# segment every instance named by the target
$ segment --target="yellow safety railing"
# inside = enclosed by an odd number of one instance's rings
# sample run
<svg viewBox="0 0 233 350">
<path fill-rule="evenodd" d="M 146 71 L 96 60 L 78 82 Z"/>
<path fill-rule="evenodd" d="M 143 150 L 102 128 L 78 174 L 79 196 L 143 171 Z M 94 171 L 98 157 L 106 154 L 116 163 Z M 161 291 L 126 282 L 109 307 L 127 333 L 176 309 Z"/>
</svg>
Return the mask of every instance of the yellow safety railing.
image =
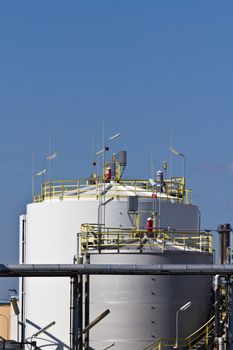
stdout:
<svg viewBox="0 0 233 350">
<path fill-rule="evenodd" d="M 210 343 L 210 339 L 211 335 L 213 335 L 215 325 L 214 324 L 214 316 L 210 318 L 210 320 L 196 331 L 186 338 L 179 338 L 178 341 L 179 349 L 182 348 L 190 350 L 194 348 L 201 340 L 203 346 L 203 342 L 207 349 L 207 347 Z M 156 341 L 151 343 L 146 347 L 142 350 L 164 350 L 167 348 L 174 347 L 176 343 L 176 339 L 173 338 L 169 339 L 161 338 Z"/>
<path fill-rule="evenodd" d="M 171 179 L 162 181 L 154 181 L 154 185 L 151 184 L 149 180 L 124 180 L 122 179 L 116 182 L 107 182 L 103 183 L 96 179 L 95 181 L 88 179 L 66 180 L 57 180 L 43 183 L 40 194 L 34 196 L 33 201 L 38 202 L 45 200 L 57 198 L 57 199 L 72 198 L 81 199 L 79 198 L 96 199 L 101 197 L 104 189 L 108 192 L 108 190 L 112 190 L 110 196 L 116 198 L 121 198 L 128 197 L 129 194 L 133 194 L 148 198 L 160 198 L 188 204 L 192 202 L 192 191 L 185 188 L 184 178 L 172 177 Z M 106 194 L 107 198 L 108 193 Z"/>
<path fill-rule="evenodd" d="M 145 247 L 151 246 L 158 247 L 159 251 L 164 251 L 167 247 L 171 248 L 171 246 L 181 250 L 192 250 L 202 252 L 208 252 L 212 255 L 212 234 L 208 232 L 185 232 L 170 230 L 153 229 L 149 232 L 145 230 L 137 229 L 135 227 L 123 229 L 124 228 L 111 228 L 96 224 L 81 224 L 81 231 L 78 235 L 80 248 L 80 253 L 84 254 L 94 250 L 100 252 L 107 249 L 119 253 L 123 250 L 129 250 L 136 253 L 143 252 Z"/>
<path fill-rule="evenodd" d="M 206 348 L 213 343 L 213 339 L 215 328 L 215 316 L 212 316 L 207 322 L 196 331 L 187 337 L 185 338 L 179 338 L 178 341 L 179 349 L 183 348 L 187 350 L 197 349 L 198 343 L 201 346 L 205 345 Z M 165 350 L 166 348 L 170 349 L 170 347 L 174 347 L 176 344 L 176 339 L 172 338 L 171 339 L 159 338 L 159 339 L 151 343 L 142 350 Z M 220 319 L 223 324 L 227 315 L 226 309 L 226 305 L 224 302 L 220 310 Z"/>
<path fill-rule="evenodd" d="M 157 341 L 150 344 L 146 347 L 142 349 L 145 350 L 161 350 L 170 349 L 174 347 L 176 343 L 176 339 L 174 338 L 168 339 L 162 338 L 161 338 L 157 340 Z M 179 342 L 179 349 L 183 348 L 186 349 L 187 349 L 187 344 L 186 339 L 181 339 L 180 337 Z"/>
</svg>

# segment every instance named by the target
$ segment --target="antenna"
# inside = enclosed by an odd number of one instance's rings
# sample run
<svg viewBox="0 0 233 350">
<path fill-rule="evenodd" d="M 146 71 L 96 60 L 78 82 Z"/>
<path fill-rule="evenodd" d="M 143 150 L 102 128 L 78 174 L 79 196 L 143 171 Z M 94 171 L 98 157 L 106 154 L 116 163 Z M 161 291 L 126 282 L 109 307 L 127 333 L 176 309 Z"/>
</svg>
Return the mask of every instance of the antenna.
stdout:
<svg viewBox="0 0 233 350">
<path fill-rule="evenodd" d="M 154 176 L 154 169 L 153 154 L 153 149 L 151 149 L 151 160 L 150 158 L 151 164 L 151 178 L 155 177 Z"/>
<path fill-rule="evenodd" d="M 33 151 L 32 156 L 32 198 L 33 200 L 35 189 L 35 154 Z"/>
<path fill-rule="evenodd" d="M 50 161 L 54 158 L 52 158 L 52 130 L 51 128 L 49 131 L 49 153 L 47 154 L 51 155 L 51 156 L 47 157 L 47 158 L 49 162 L 48 167 L 49 183 L 51 180 L 51 165 Z"/>
<path fill-rule="evenodd" d="M 91 151 L 92 167 L 92 172 L 94 172 L 94 168 L 96 164 L 95 159 L 95 150 L 94 152 L 95 146 L 95 139 L 94 130 L 92 130 L 92 147 Z"/>
<path fill-rule="evenodd" d="M 173 154 L 171 150 L 171 149 L 173 149 L 173 132 L 171 129 L 170 134 L 170 151 L 171 151 L 170 156 L 170 180 L 172 177 L 172 168 L 173 158 Z"/>
</svg>

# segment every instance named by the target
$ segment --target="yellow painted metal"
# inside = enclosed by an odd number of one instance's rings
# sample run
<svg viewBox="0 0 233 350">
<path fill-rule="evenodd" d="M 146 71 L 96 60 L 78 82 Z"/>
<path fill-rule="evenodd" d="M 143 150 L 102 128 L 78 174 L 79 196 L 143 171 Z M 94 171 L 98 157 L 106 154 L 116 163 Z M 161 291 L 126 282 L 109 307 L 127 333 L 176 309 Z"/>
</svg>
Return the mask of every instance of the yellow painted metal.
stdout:
<svg viewBox="0 0 233 350">
<path fill-rule="evenodd" d="M 179 349 L 194 349 L 197 344 L 202 340 L 204 340 L 206 348 L 209 344 L 209 336 L 213 334 L 214 330 L 214 316 L 209 319 L 210 320 L 196 331 L 186 338 L 179 338 L 178 342 L 179 346 Z M 146 347 L 142 350 L 151 350 L 166 349 L 166 347 L 174 347 L 176 342 L 176 339 L 169 339 L 161 338 L 156 341 L 151 343 Z"/>
<path fill-rule="evenodd" d="M 111 251 L 118 253 L 126 249 L 136 253 L 142 252 L 145 244 L 145 239 L 147 238 L 150 245 L 158 248 L 163 252 L 166 248 L 166 244 L 172 245 L 181 249 L 186 250 L 190 249 L 202 252 L 211 252 L 213 248 L 208 245 L 213 243 L 209 237 L 212 233 L 202 232 L 185 232 L 154 229 L 151 233 L 135 227 L 125 229 L 121 228 L 110 228 L 103 225 L 91 224 L 81 224 L 81 232 L 79 235 L 79 239 L 81 243 L 81 253 L 88 253 L 96 249 L 100 251 L 106 249 L 111 249 Z"/>
<path fill-rule="evenodd" d="M 115 177 L 116 181 L 119 181 L 121 176 L 121 167 L 119 163 L 116 165 L 116 170 Z"/>
<path fill-rule="evenodd" d="M 191 190 L 186 190 L 184 186 L 184 182 L 183 178 L 174 178 L 174 177 L 168 180 L 164 180 L 163 183 L 155 180 L 155 186 L 151 186 L 148 180 L 143 180 L 139 179 L 135 180 L 127 180 L 119 179 L 118 181 L 111 183 L 111 197 L 118 198 L 127 198 L 130 193 L 146 198 L 159 197 L 164 200 L 175 201 L 181 203 L 191 204 Z M 78 199 L 82 198 L 87 199 L 98 199 L 101 195 L 103 183 L 97 178 L 93 179 L 57 180 L 43 183 L 40 194 L 34 196 L 33 201 L 36 202 L 40 202 L 44 200 L 55 199 L 74 198 Z M 105 186 L 108 186 L 109 182 L 105 182 Z"/>
<path fill-rule="evenodd" d="M 174 347 L 176 343 L 176 339 L 174 338 L 169 339 L 161 338 L 156 341 L 152 343 L 151 343 L 146 347 L 142 349 L 145 350 L 159 350 L 169 348 L 169 349 Z M 180 338 L 179 341 L 179 349 L 183 349 L 181 348 L 187 349 L 188 344 L 186 340 L 187 339 Z"/>
</svg>

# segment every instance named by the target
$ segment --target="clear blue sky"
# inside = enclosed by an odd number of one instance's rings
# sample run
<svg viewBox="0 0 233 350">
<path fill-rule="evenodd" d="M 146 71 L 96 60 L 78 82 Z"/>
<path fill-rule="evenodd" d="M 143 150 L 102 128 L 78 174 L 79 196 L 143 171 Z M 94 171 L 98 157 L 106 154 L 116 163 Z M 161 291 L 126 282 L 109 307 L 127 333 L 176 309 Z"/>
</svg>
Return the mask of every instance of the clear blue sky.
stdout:
<svg viewBox="0 0 233 350">
<path fill-rule="evenodd" d="M 0 253 L 2 263 L 18 263 L 18 218 L 31 198 L 31 173 L 32 153 L 35 152 L 36 168 L 40 171 L 42 159 L 48 154 L 49 130 L 53 132 L 53 150 L 59 153 L 53 164 L 53 177 L 60 179 L 82 178 L 89 175 L 91 170 L 92 135 L 95 134 L 95 149 L 102 136 L 102 124 L 105 120 L 105 135 L 109 136 L 116 132 L 121 132 L 121 138 L 112 145 L 112 150 L 128 149 L 128 167 L 125 174 L 129 177 L 151 177 L 151 150 L 155 167 L 160 169 L 162 160 L 169 159 L 170 134 L 172 130 L 174 147 L 186 155 L 187 163 L 188 186 L 193 189 L 193 201 L 201 207 L 203 228 L 215 228 L 219 223 L 228 222 L 233 224 L 233 110 L 233 1 L 130 0 L 36 1 L 13 0 L 0 2 L 0 166 L 1 189 L 0 204 L 1 209 L 0 232 L 1 236 Z M 0 297 L 7 297 L 7 287 L 18 287 L 16 282 L 0 281 Z M 182 161 L 177 157 L 174 161 L 174 175 L 182 175 Z"/>
</svg>

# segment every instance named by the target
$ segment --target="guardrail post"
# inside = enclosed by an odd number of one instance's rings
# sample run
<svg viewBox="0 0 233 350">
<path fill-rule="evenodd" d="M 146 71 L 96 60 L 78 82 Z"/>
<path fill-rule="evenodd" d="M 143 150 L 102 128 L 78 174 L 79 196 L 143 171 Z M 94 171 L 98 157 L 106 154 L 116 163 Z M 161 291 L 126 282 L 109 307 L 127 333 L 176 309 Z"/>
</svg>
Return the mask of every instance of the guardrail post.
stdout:
<svg viewBox="0 0 233 350">
<path fill-rule="evenodd" d="M 140 244 L 140 253 L 142 253 L 142 239 L 141 234 L 139 234 Z"/>
<path fill-rule="evenodd" d="M 62 196 L 61 196 L 63 200 L 64 196 L 64 181 L 62 181 Z"/>
<path fill-rule="evenodd" d="M 205 341 L 206 347 L 208 345 L 208 341 L 209 329 L 208 325 L 207 324 L 206 329 L 205 334 L 206 332 L 205 337 Z"/>
</svg>

